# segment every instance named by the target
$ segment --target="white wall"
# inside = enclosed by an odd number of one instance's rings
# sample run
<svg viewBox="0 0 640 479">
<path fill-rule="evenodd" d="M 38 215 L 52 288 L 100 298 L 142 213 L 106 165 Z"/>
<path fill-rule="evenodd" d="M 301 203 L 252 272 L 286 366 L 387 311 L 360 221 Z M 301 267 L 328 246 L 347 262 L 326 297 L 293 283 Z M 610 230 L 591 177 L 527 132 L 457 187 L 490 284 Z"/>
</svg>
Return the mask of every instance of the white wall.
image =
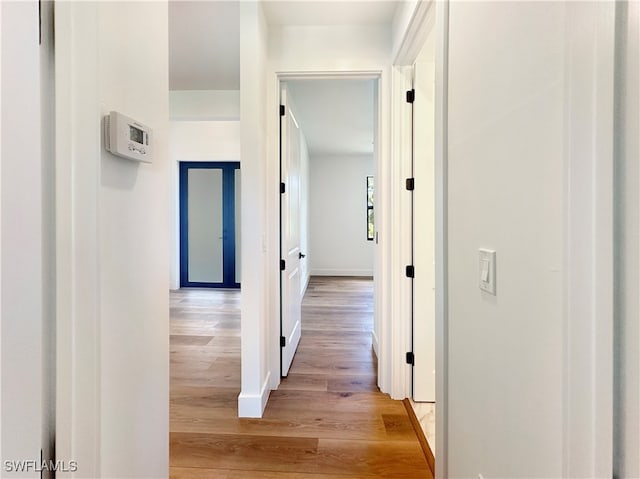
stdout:
<svg viewBox="0 0 640 479">
<path fill-rule="evenodd" d="M 44 173 L 46 146 L 42 144 L 41 131 L 42 112 L 46 110 L 41 103 L 41 80 L 47 80 L 47 71 L 41 69 L 38 41 L 38 2 L 4 2 L 0 5 L 1 27 L 2 92 L 0 213 L 1 217 L 0 258 L 1 271 L 0 280 L 1 379 L 0 412 L 0 452 L 2 476 L 8 475 L 4 461 L 39 460 L 45 423 L 43 397 L 44 392 L 43 321 L 46 316 L 44 273 L 46 269 L 45 237 L 51 234 L 44 222 L 45 204 L 43 198 L 46 180 Z M 10 474 L 19 477 L 41 477 L 33 470 L 26 474 Z"/>
<path fill-rule="evenodd" d="M 238 412 L 241 417 L 261 417 L 269 395 L 272 377 L 279 377 L 279 363 L 275 368 L 269 360 L 268 345 L 269 339 L 280 335 L 267 320 L 265 304 L 266 276 L 268 267 L 278 271 L 279 257 L 268 264 L 266 260 L 265 216 L 266 212 L 266 188 L 270 187 L 279 192 L 279 179 L 270 184 L 264 181 L 267 148 L 265 103 L 268 30 L 261 3 L 256 2 L 240 2 L 240 67 L 241 115 L 242 189 L 242 259 L 241 365 L 241 392 L 238 399 Z"/>
<path fill-rule="evenodd" d="M 352 155 L 354 156 L 312 157 L 310 161 L 309 208 L 309 227 L 310 237 L 309 252 L 311 275 L 340 276 L 373 276 L 374 250 L 374 241 L 367 241 L 367 226 L 366 177 L 372 175 L 374 171 L 373 155 Z"/>
<path fill-rule="evenodd" d="M 169 141 L 170 157 L 172 161 L 240 161 L 240 121 L 170 121 Z"/>
<path fill-rule="evenodd" d="M 171 261 L 170 284 L 171 289 L 178 289 L 180 284 L 179 201 L 179 161 L 211 161 L 220 162 L 229 161 L 240 162 L 240 124 L 239 120 L 225 121 L 184 121 L 171 121 L 169 125 L 169 156 L 171 167 L 171 217 L 172 221 L 171 238 Z M 207 104 L 207 110 L 187 109 L 186 105 L 179 108 L 188 116 L 196 115 L 199 110 L 205 116 L 218 111 L 218 105 L 214 102 Z"/>
<path fill-rule="evenodd" d="M 315 71 L 336 70 L 357 70 L 362 68 L 381 67 L 387 66 L 390 62 L 390 48 L 391 35 L 390 28 L 386 26 L 271 26 L 269 38 L 269 58 L 273 68 L 297 65 L 303 70 Z M 299 41 L 302 37 L 306 41 Z"/>
<path fill-rule="evenodd" d="M 449 71 L 449 230 L 449 348 L 448 457 L 449 477 L 539 477 L 562 477 L 562 277 L 563 131 L 564 7 L 561 3 L 529 4 L 512 3 L 450 4 Z M 488 296 L 478 290 L 478 247 L 497 250 L 497 296 Z"/>
<path fill-rule="evenodd" d="M 506 2 L 450 3 L 449 21 L 448 144 L 448 383 L 446 455 L 448 477 L 565 477 L 606 477 L 611 475 L 611 316 L 610 289 L 612 80 L 613 76 L 612 3 Z M 497 250 L 497 296 L 486 295 L 478 289 L 478 248 Z"/>
<path fill-rule="evenodd" d="M 640 168 L 639 160 L 640 104 L 639 86 L 640 82 L 640 2 L 620 2 L 618 6 L 617 37 L 619 42 L 617 80 L 617 118 L 616 156 L 618 171 L 616 182 L 618 211 L 617 236 L 618 259 L 616 280 L 618 289 L 616 308 L 616 360 L 615 369 L 618 373 L 616 381 L 614 454 L 613 477 L 626 478 L 640 477 L 640 357 L 638 346 L 640 339 Z"/>
<path fill-rule="evenodd" d="M 141 476 L 154 477 L 166 475 L 167 466 L 168 416 L 168 234 L 169 165 L 168 160 L 168 58 L 167 5 L 161 2 L 146 4 L 101 4 L 99 10 L 99 69 L 100 103 L 103 114 L 112 109 L 126 112 L 152 126 L 155 134 L 154 163 L 149 167 L 124 161 L 102 151 L 99 205 L 100 213 L 99 236 L 100 249 L 101 359 L 101 468 L 103 477 Z M 125 87 L 121 83 L 123 78 L 129 79 Z M 131 68 L 133 59 L 137 68 Z"/>
<path fill-rule="evenodd" d="M 168 60 L 167 2 L 137 3 L 101 2 L 56 3 L 57 202 L 57 326 L 58 340 L 57 451 L 60 457 L 77 459 L 81 477 L 166 477 L 168 473 L 169 339 L 169 253 Z M 151 126 L 155 132 L 153 164 L 140 164 L 115 157 L 103 149 L 101 142 L 101 120 L 109 110 L 118 110 Z"/>
<path fill-rule="evenodd" d="M 233 120 L 239 120 L 240 114 L 240 92 L 237 90 L 171 90 L 169 94 L 170 120 L 177 120 L 226 121 Z"/>
</svg>

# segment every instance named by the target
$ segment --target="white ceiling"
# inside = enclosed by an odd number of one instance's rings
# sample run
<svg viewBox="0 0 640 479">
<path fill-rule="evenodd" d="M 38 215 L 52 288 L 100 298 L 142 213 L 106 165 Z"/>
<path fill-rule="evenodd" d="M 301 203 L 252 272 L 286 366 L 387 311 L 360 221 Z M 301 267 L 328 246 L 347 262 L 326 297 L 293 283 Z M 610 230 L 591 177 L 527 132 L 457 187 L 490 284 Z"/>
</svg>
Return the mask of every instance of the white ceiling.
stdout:
<svg viewBox="0 0 640 479">
<path fill-rule="evenodd" d="M 351 154 L 367 154 L 373 152 L 374 114 L 374 80 L 302 80 L 288 82 L 289 89 L 294 99 L 298 114 L 298 120 L 307 141 L 310 156 L 329 156 Z"/>
<path fill-rule="evenodd" d="M 169 0 L 169 84 L 171 90 L 239 90 L 240 54 L 239 0 Z M 273 25 L 375 25 L 390 24 L 400 1 L 374 0 L 266 0 L 263 4 L 267 21 Z"/>
<path fill-rule="evenodd" d="M 240 64 L 239 5 L 238 1 L 204 1 L 170 0 L 169 5 L 169 90 L 238 90 L 240 83 Z"/>
</svg>

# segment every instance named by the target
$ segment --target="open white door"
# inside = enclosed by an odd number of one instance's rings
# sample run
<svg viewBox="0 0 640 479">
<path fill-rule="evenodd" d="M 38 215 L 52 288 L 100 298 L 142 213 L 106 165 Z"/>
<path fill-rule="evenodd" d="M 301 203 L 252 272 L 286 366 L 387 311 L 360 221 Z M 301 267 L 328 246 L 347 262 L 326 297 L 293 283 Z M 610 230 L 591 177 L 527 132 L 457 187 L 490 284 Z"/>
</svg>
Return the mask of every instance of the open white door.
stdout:
<svg viewBox="0 0 640 479">
<path fill-rule="evenodd" d="M 302 256 L 300 249 L 300 130 L 295 115 L 295 110 L 291 96 L 287 91 L 286 85 L 283 85 L 281 93 L 281 204 L 281 376 L 285 377 L 288 373 L 301 337 L 301 275 L 300 260 Z"/>
<path fill-rule="evenodd" d="M 413 217 L 413 245 L 415 272 L 413 282 L 413 346 L 414 356 L 413 379 L 413 399 L 418 402 L 435 402 L 435 172 L 434 168 L 435 150 L 435 64 L 433 34 L 433 29 L 414 66 L 414 84 L 415 94 L 413 106 L 413 170 L 415 181 Z"/>
</svg>

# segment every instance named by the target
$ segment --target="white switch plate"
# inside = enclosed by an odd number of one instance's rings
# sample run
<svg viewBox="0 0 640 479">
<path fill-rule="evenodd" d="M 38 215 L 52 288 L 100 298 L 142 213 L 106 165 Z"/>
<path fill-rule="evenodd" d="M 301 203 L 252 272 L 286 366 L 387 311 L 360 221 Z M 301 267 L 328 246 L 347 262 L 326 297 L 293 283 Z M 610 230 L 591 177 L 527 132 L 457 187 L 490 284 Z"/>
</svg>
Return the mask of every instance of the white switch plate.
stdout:
<svg viewBox="0 0 640 479">
<path fill-rule="evenodd" d="M 496 250 L 479 249 L 479 285 L 480 289 L 492 295 L 496 295 Z"/>
</svg>

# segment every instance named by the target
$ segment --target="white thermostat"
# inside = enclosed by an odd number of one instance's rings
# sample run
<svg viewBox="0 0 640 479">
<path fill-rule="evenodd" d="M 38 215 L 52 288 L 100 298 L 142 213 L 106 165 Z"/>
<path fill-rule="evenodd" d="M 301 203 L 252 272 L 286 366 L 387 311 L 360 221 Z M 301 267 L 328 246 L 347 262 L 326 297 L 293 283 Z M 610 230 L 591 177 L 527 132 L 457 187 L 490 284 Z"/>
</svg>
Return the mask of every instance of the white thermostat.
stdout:
<svg viewBox="0 0 640 479">
<path fill-rule="evenodd" d="M 149 163 L 152 163 L 152 132 L 151 128 L 136 121 L 116 111 L 112 111 L 105 117 L 104 126 L 105 148 L 113 154 L 127 159 Z"/>
</svg>

